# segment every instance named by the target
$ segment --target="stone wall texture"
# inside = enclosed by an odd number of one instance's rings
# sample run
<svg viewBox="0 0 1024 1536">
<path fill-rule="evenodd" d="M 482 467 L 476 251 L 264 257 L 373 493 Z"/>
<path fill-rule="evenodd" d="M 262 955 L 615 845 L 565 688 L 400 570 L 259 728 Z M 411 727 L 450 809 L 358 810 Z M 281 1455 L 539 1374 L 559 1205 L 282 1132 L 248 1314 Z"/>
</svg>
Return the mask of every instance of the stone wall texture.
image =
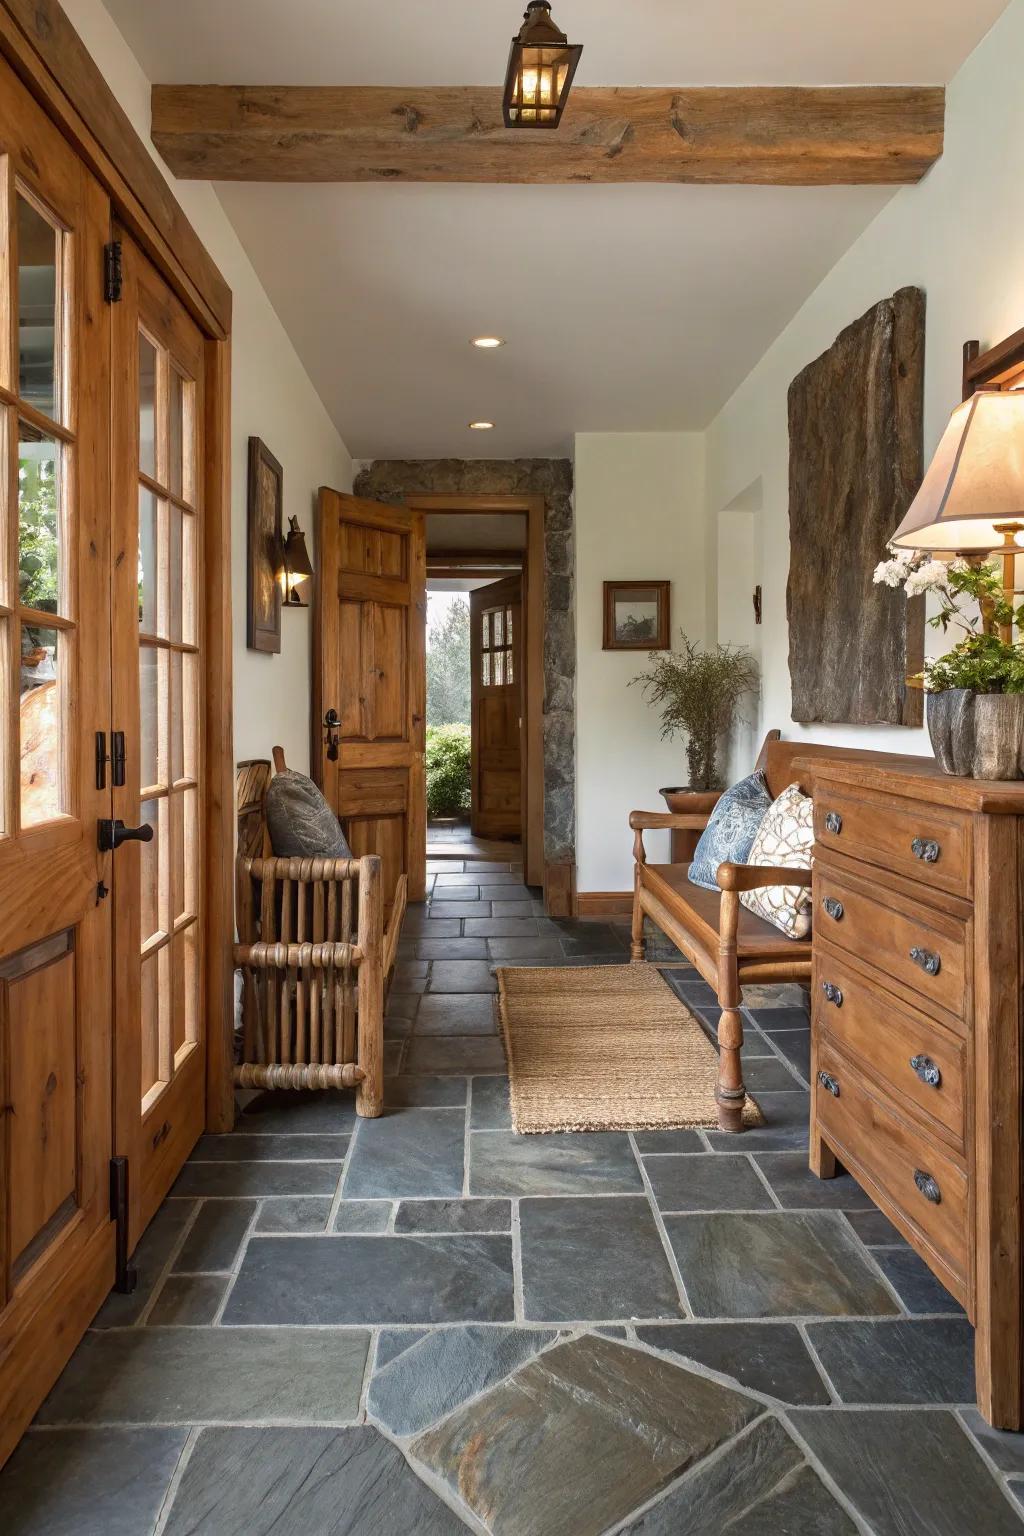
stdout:
<svg viewBox="0 0 1024 1536">
<path fill-rule="evenodd" d="M 545 857 L 548 863 L 575 862 L 575 666 L 573 474 L 572 461 L 556 459 L 486 460 L 373 461 L 360 466 L 353 489 L 357 496 L 398 505 L 409 497 L 425 495 L 541 495 L 545 500 L 544 727 L 545 827 Z"/>
</svg>

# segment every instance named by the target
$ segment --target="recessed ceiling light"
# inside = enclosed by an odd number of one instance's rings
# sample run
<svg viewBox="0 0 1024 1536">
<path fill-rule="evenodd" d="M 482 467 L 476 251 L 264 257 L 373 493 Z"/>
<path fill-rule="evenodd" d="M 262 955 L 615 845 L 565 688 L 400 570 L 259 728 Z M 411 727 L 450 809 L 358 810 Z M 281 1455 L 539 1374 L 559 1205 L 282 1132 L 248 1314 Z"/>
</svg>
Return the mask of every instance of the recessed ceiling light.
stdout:
<svg viewBox="0 0 1024 1536">
<path fill-rule="evenodd" d="M 470 430 L 484 431 L 493 429 L 495 424 L 492 421 L 480 420 L 468 423 Z"/>
<path fill-rule="evenodd" d="M 506 344 L 505 339 L 495 336 L 479 336 L 471 339 L 471 344 L 480 349 L 496 349 Z"/>
</svg>

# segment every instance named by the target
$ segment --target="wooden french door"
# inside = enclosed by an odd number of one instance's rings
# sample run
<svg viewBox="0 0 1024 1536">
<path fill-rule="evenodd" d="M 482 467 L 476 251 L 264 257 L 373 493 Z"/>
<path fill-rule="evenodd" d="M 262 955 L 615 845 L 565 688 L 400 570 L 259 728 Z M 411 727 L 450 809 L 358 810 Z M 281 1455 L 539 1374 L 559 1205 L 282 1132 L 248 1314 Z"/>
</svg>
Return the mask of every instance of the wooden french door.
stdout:
<svg viewBox="0 0 1024 1536">
<path fill-rule="evenodd" d="M 328 801 L 339 815 L 354 855 L 379 854 L 386 902 L 389 906 L 400 874 L 408 875 L 408 900 L 423 901 L 426 881 L 425 744 L 425 543 L 423 514 L 362 500 L 322 487 L 319 497 L 314 680 L 314 771 Z"/>
<path fill-rule="evenodd" d="M 113 589 L 114 723 L 125 746 L 114 773 L 114 816 L 149 840 L 127 839 L 114 855 L 114 929 L 116 992 L 115 1153 L 129 1158 L 129 1247 L 134 1246 L 203 1128 L 205 1113 L 205 1063 L 202 997 L 203 572 L 199 554 L 203 540 L 203 340 L 200 332 L 148 260 L 124 233 L 120 233 L 124 292 L 114 311 L 114 585 Z"/>
<path fill-rule="evenodd" d="M 97 770 L 97 745 L 106 741 L 111 712 L 110 607 L 109 321 L 102 282 L 110 216 L 107 198 L 8 69 L 0 70 L 0 1464 L 108 1290 L 115 1270 L 108 1183 L 111 1151 L 111 860 L 98 849 L 97 823 L 112 814 L 109 780 Z"/>
<path fill-rule="evenodd" d="M 471 824 L 474 835 L 487 838 L 518 838 L 522 832 L 523 778 L 522 730 L 522 580 L 518 574 L 478 589 L 470 593 L 471 623 L 471 713 L 472 763 Z"/>
</svg>

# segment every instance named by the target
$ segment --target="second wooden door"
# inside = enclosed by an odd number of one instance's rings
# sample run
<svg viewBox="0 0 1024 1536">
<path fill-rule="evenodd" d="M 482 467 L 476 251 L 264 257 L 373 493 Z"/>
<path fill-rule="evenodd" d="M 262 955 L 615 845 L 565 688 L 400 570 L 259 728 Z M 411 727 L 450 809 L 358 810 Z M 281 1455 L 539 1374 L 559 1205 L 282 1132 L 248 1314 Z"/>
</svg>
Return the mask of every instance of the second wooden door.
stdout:
<svg viewBox="0 0 1024 1536">
<path fill-rule="evenodd" d="M 341 820 L 354 855 L 379 854 L 385 898 L 389 904 L 400 874 L 408 875 L 408 900 L 424 900 L 426 871 L 425 781 L 425 547 L 423 514 L 367 501 L 324 488 L 319 498 L 314 722 L 313 768 L 327 799 Z"/>
<path fill-rule="evenodd" d="M 471 592 L 472 830 L 476 836 L 488 838 L 519 838 L 522 830 L 522 581 L 518 574 Z"/>
</svg>

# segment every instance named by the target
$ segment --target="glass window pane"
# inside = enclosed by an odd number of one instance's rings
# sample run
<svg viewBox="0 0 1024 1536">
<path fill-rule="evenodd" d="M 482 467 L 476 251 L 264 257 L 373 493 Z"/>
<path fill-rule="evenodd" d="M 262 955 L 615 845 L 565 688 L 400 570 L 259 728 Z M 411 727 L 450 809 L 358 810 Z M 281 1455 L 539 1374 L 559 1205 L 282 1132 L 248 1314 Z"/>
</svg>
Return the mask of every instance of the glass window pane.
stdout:
<svg viewBox="0 0 1024 1536">
<path fill-rule="evenodd" d="M 199 914 L 199 877 L 200 873 L 199 842 L 199 792 L 196 788 L 185 791 L 182 798 L 184 837 L 184 873 L 182 914 Z"/>
<path fill-rule="evenodd" d="M 489 620 L 490 616 L 488 612 L 484 612 L 481 617 L 481 643 L 484 650 L 490 649 L 490 639 Z"/>
<path fill-rule="evenodd" d="M 482 680 L 483 686 L 489 686 L 491 679 L 491 657 L 489 652 L 484 652 L 482 656 Z"/>
<path fill-rule="evenodd" d="M 24 624 L 21 629 L 20 696 L 20 797 L 22 826 L 30 826 L 52 819 L 63 811 L 62 708 L 59 668 L 64 658 L 63 636 L 54 630 Z"/>
<path fill-rule="evenodd" d="M 199 780 L 199 748 L 198 731 L 200 696 L 200 681 L 199 658 L 196 654 L 186 654 L 181 658 L 183 671 L 182 688 L 183 710 L 183 751 L 182 778 Z"/>
<path fill-rule="evenodd" d="M 170 691 L 171 713 L 170 742 L 171 783 L 176 782 L 184 776 L 183 707 L 182 688 L 182 657 L 180 653 L 174 652 L 169 655 L 170 669 Z"/>
<path fill-rule="evenodd" d="M 139 497 L 139 545 L 138 564 L 139 602 L 139 625 L 142 632 L 152 635 L 157 633 L 158 614 L 157 500 L 153 492 L 140 486 Z"/>
<path fill-rule="evenodd" d="M 172 920 L 176 920 L 186 909 L 185 876 L 185 835 L 184 796 L 180 792 L 170 798 L 169 804 L 170 824 L 170 850 L 171 856 L 170 883 Z"/>
<path fill-rule="evenodd" d="M 144 1097 L 159 1081 L 159 1060 L 160 960 L 162 951 L 149 956 L 143 961 L 141 969 L 141 983 L 142 999 L 141 1018 L 142 1056 L 141 1090 Z"/>
<path fill-rule="evenodd" d="M 504 669 L 505 655 L 503 651 L 495 652 L 493 659 L 494 669 L 494 685 L 503 687 L 505 679 Z"/>
<path fill-rule="evenodd" d="M 196 601 L 197 583 L 196 561 L 197 523 L 194 515 L 184 514 L 181 520 L 181 585 L 182 591 L 181 614 L 181 638 L 187 643 L 196 644 L 198 640 L 197 607 Z"/>
<path fill-rule="evenodd" d="M 169 606 L 166 634 L 169 639 L 180 641 L 182 634 L 182 513 L 177 506 L 167 504 L 169 537 L 168 560 Z"/>
<path fill-rule="evenodd" d="M 172 365 L 169 371 L 169 431 L 168 452 L 169 456 L 168 477 L 168 486 L 172 493 L 179 496 L 183 495 L 184 382 L 181 376 Z"/>
<path fill-rule="evenodd" d="M 19 510 L 18 514 L 19 598 L 22 605 L 53 613 L 60 611 L 61 552 L 60 547 L 60 448 L 57 442 L 22 421 L 19 427 Z"/>
<path fill-rule="evenodd" d="M 58 231 L 20 194 L 17 199 L 19 393 L 25 401 L 52 418 L 58 419 L 58 385 L 57 362 L 59 349 L 57 308 L 59 241 Z"/>
<path fill-rule="evenodd" d="M 513 684 L 515 680 L 514 675 L 513 652 L 510 650 L 506 652 L 506 681 L 509 685 Z"/>
<path fill-rule="evenodd" d="M 152 646 L 141 645 L 139 655 L 140 679 L 140 790 L 157 786 L 160 782 L 160 713 L 159 708 L 160 688 L 159 683 L 161 652 Z"/>
<path fill-rule="evenodd" d="M 506 644 L 511 646 L 513 642 L 513 630 L 512 609 L 510 606 L 506 611 L 505 634 L 506 632 Z"/>
<path fill-rule="evenodd" d="M 495 610 L 493 613 L 493 645 L 500 648 L 504 643 L 503 610 Z"/>
<path fill-rule="evenodd" d="M 156 459 L 156 412 L 157 350 L 145 335 L 140 332 L 139 337 L 139 466 L 141 472 L 155 479 L 157 470 Z"/>
<path fill-rule="evenodd" d="M 159 802 L 152 800 L 141 803 L 141 824 L 152 826 L 154 835 L 152 842 L 140 844 L 140 877 L 141 941 L 144 946 L 155 935 L 161 931 L 160 902 L 159 898 L 160 876 Z"/>
</svg>

